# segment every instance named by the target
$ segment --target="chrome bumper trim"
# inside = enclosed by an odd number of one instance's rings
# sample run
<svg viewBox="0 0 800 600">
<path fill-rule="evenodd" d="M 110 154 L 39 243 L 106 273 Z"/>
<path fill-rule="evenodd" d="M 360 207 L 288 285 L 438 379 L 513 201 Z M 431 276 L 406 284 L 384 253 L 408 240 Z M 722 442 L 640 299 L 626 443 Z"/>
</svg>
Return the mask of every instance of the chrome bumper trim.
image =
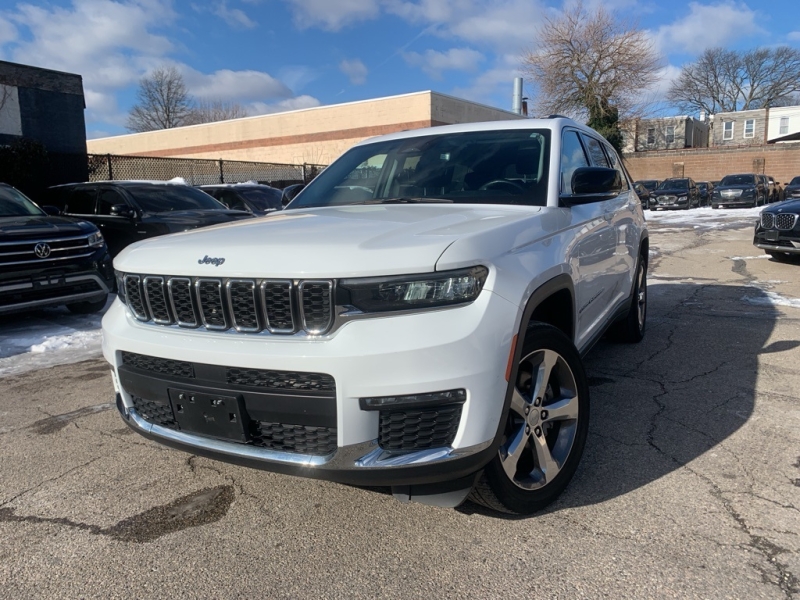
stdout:
<svg viewBox="0 0 800 600">
<path fill-rule="evenodd" d="M 256 460 L 260 462 L 305 467 L 327 471 L 348 470 L 358 470 L 374 468 L 417 466 L 461 458 L 484 450 L 491 445 L 492 440 L 463 449 L 443 448 L 425 450 L 402 454 L 392 454 L 381 449 L 376 440 L 340 447 L 333 453 L 326 456 L 303 455 L 272 450 L 185 433 L 147 422 L 139 415 L 135 409 L 123 406 L 124 410 L 123 417 L 127 418 L 130 425 L 144 433 L 199 450 L 211 451 L 231 457 Z"/>
<path fill-rule="evenodd" d="M 0 314 L 8 312 L 51 305 L 78 302 L 92 298 L 96 298 L 102 294 L 108 294 L 112 291 L 100 276 L 93 275 L 87 275 L 69 276 L 65 277 L 65 283 L 74 283 L 82 281 L 93 280 L 98 283 L 101 289 L 97 291 L 87 292 L 62 296 L 46 299 L 29 301 L 8 305 L 0 306 Z M 34 286 L 32 282 L 28 282 L 20 284 L 13 284 L 5 286 L 0 285 L 0 292 L 33 289 Z"/>
<path fill-rule="evenodd" d="M 788 253 L 791 254 L 800 254 L 800 245 L 796 242 L 792 242 L 794 248 L 789 248 L 785 246 L 778 246 L 760 242 L 755 244 L 755 246 L 761 249 L 765 250 Z"/>
</svg>

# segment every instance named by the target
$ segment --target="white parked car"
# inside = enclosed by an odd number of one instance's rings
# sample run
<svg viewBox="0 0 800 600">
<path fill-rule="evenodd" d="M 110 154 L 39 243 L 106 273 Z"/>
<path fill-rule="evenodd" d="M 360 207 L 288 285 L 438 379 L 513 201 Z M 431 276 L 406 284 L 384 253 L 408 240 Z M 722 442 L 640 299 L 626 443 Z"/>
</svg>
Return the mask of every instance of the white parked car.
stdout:
<svg viewBox="0 0 800 600">
<path fill-rule="evenodd" d="M 389 486 L 398 498 L 455 507 L 468 497 L 505 513 L 531 514 L 555 499 L 574 475 L 587 437 L 590 393 L 580 357 L 613 325 L 622 340 L 639 342 L 645 331 L 648 239 L 642 208 L 617 154 L 596 132 L 565 118 L 452 125 L 400 133 L 359 143 L 331 165 L 281 212 L 265 218 L 156 238 L 130 246 L 115 259 L 120 295 L 103 319 L 103 353 L 113 367 L 118 409 L 129 426 L 142 435 L 185 451 L 267 470 L 358 485 Z"/>
</svg>

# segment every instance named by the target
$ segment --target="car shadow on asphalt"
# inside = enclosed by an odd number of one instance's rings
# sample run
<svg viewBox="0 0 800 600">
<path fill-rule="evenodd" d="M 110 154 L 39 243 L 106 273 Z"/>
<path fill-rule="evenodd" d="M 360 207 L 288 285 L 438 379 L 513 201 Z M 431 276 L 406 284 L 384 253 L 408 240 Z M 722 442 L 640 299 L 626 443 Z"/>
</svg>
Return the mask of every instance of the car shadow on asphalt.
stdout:
<svg viewBox="0 0 800 600">
<path fill-rule="evenodd" d="M 651 283 L 649 290 L 648 330 L 642 343 L 629 345 L 603 340 L 587 355 L 585 363 L 591 394 L 591 414 L 589 434 L 580 467 L 564 493 L 545 513 L 605 502 L 637 490 L 681 468 L 714 449 L 738 431 L 753 414 L 760 354 L 790 351 L 800 345 L 800 341 L 768 342 L 780 314 L 759 288 L 737 285 L 682 283 Z M 456 509 L 467 514 L 477 513 L 500 518 L 511 518 L 469 502 Z M 734 479 L 738 476 L 735 459 L 725 463 L 728 470 L 713 476 Z"/>
</svg>

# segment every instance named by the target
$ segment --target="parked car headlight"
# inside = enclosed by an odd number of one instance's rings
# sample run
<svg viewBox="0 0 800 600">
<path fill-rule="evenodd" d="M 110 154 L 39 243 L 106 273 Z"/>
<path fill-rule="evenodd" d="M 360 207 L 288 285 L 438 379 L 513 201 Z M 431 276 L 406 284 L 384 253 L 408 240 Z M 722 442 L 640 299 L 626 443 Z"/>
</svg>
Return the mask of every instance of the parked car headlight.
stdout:
<svg viewBox="0 0 800 600">
<path fill-rule="evenodd" d="M 685 201 L 689 198 L 688 197 L 687 195 L 680 195 L 679 197 L 678 195 L 678 200 L 681 201 Z"/>
<path fill-rule="evenodd" d="M 742 191 L 742 197 L 751 197 L 755 195 L 755 190 L 751 188 L 752 189 L 747 189 Z"/>
<path fill-rule="evenodd" d="M 442 307 L 467 303 L 474 301 L 480 293 L 488 275 L 488 269 L 482 266 L 477 266 L 471 268 L 420 275 L 411 275 L 395 277 L 352 279 L 341 280 L 338 285 L 342 293 L 349 294 L 349 299 L 342 299 L 343 303 L 349 304 L 364 312 L 381 312 Z"/>
<path fill-rule="evenodd" d="M 104 239 L 101 233 L 98 231 L 91 234 L 88 239 L 88 244 L 90 248 L 97 248 L 101 247 L 104 243 Z"/>
</svg>

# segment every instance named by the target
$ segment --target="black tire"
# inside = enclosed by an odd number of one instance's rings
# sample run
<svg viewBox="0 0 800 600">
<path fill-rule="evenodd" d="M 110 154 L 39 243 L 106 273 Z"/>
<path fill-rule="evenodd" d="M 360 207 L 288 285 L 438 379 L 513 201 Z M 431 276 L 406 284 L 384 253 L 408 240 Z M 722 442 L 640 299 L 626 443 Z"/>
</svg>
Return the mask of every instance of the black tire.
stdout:
<svg viewBox="0 0 800 600">
<path fill-rule="evenodd" d="M 717 210 L 715 209 L 719 209 L 719 205 L 715 204 L 712 204 L 712 209 Z"/>
<path fill-rule="evenodd" d="M 647 261 L 640 255 L 636 267 L 634 287 L 629 310 L 625 318 L 614 324 L 609 332 L 614 340 L 625 343 L 638 343 L 643 339 L 646 328 L 647 304 Z"/>
<path fill-rule="evenodd" d="M 770 257 L 776 261 L 781 262 L 787 262 L 791 260 L 789 254 L 783 252 L 771 251 L 767 250 L 766 252 Z"/>
<path fill-rule="evenodd" d="M 514 383 L 515 389 L 498 453 L 485 468 L 470 495 L 470 499 L 493 510 L 505 513 L 529 515 L 541 510 L 554 501 L 565 489 L 577 469 L 585 445 L 589 422 L 589 388 L 579 353 L 571 341 L 558 328 L 538 322 L 528 326 Z M 547 380 L 537 390 L 535 383 L 539 377 Z M 557 473 L 549 480 L 547 471 Z M 506 469 L 514 471 L 510 476 Z"/>
<path fill-rule="evenodd" d="M 99 312 L 105 307 L 107 300 L 104 296 L 103 300 L 81 302 L 69 304 L 66 305 L 69 311 L 75 314 L 91 314 Z"/>
</svg>

